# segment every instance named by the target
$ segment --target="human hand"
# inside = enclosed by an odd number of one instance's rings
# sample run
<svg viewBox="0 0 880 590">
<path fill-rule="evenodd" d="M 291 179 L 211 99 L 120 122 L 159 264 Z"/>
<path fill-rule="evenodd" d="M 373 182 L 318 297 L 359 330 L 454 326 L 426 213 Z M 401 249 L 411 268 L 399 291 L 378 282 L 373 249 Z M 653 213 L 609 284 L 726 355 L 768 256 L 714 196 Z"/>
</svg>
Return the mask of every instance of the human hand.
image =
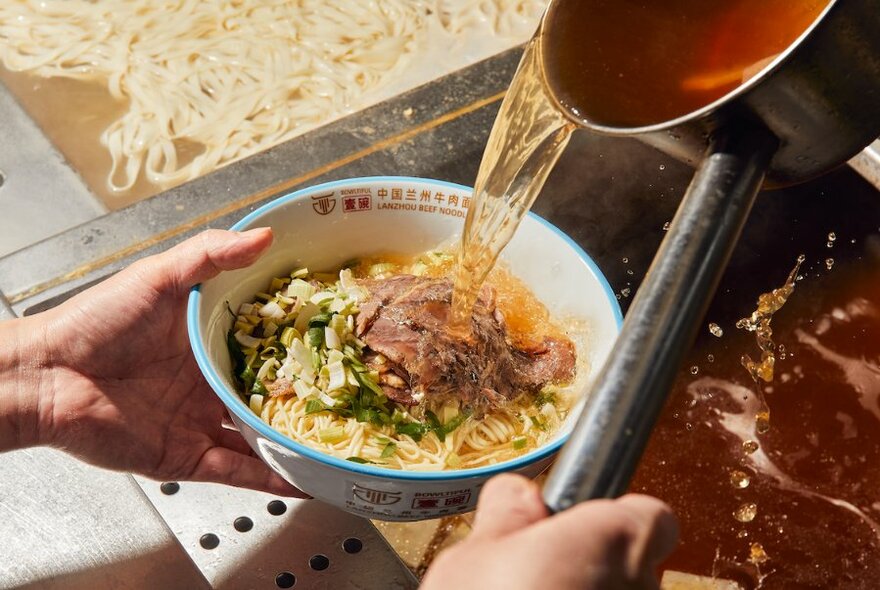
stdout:
<svg viewBox="0 0 880 590">
<path fill-rule="evenodd" d="M 185 309 L 190 287 L 222 272 L 251 265 L 272 243 L 272 230 L 265 228 L 242 233 L 213 230 L 202 233 L 161 254 L 144 259 L 50 311 L 27 319 L 31 354 L 40 373 L 36 416 L 31 443 L 53 445 L 101 467 L 140 473 L 157 479 L 211 481 L 287 495 L 302 494 L 252 455 L 242 435 L 220 426 L 226 410 L 202 377 L 192 354 L 187 336 Z"/>
<path fill-rule="evenodd" d="M 467 539 L 440 554 L 423 581 L 422 590 L 454 589 L 458 590 L 503 588 L 507 590 L 549 588 L 554 590 L 643 589 L 658 589 L 655 569 L 676 545 L 678 533 L 676 521 L 668 507 L 658 500 L 647 496 L 628 495 L 616 500 L 598 500 L 582 503 L 566 511 L 549 517 L 536 484 L 520 476 L 504 475 L 489 480 L 480 496 L 473 531 Z"/>
</svg>

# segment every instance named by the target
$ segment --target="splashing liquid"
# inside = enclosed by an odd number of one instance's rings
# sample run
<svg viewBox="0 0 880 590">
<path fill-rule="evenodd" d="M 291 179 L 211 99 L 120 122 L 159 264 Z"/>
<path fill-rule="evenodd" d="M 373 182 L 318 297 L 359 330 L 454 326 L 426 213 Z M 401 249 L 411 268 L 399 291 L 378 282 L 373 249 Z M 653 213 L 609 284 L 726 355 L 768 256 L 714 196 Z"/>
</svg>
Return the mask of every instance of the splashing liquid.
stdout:
<svg viewBox="0 0 880 590">
<path fill-rule="evenodd" d="M 762 564 L 768 561 L 769 557 L 763 547 L 760 543 L 752 543 L 750 547 L 749 558 L 748 558 L 750 562 L 756 565 Z"/>
<path fill-rule="evenodd" d="M 798 363 L 777 363 L 772 395 L 762 405 L 753 382 L 740 365 L 741 343 L 752 335 L 740 333 L 719 341 L 708 335 L 715 357 L 710 376 L 692 377 L 687 368 L 705 356 L 705 349 L 695 349 L 684 364 L 630 490 L 654 495 L 669 503 L 681 522 L 681 544 L 664 566 L 670 569 L 736 581 L 742 589 L 813 588 L 873 589 L 880 575 L 880 398 L 880 264 L 860 263 L 835 265 L 835 272 L 801 284 L 773 321 L 775 338 L 786 335 L 786 354 Z M 756 415 L 767 409 L 772 416 L 772 430 L 756 438 Z M 754 520 L 743 524 L 732 515 L 741 505 L 752 503 L 758 508 Z M 680 436 L 683 420 L 701 424 L 688 437 Z M 733 470 L 749 474 L 748 488 L 738 488 Z M 761 546 L 752 556 L 752 543 Z"/>
<path fill-rule="evenodd" d="M 536 37 L 527 45 L 518 70 L 502 104 L 491 133 L 478 174 L 462 237 L 461 249 L 455 275 L 451 324 L 459 333 L 467 334 L 470 329 L 468 320 L 482 284 L 542 188 L 549 174 L 568 142 L 575 125 L 565 119 L 550 100 L 544 87 L 540 63 L 540 37 Z"/>
<path fill-rule="evenodd" d="M 730 474 L 730 481 L 732 486 L 737 489 L 744 489 L 748 487 L 750 483 L 750 476 L 746 473 L 740 470 L 732 470 Z"/>
<path fill-rule="evenodd" d="M 763 381 L 768 383 L 773 380 L 776 357 L 776 347 L 772 339 L 772 333 L 771 322 L 773 315 L 783 307 L 794 290 L 797 275 L 801 265 L 804 261 L 805 257 L 801 254 L 783 286 L 759 296 L 756 310 L 747 318 L 740 319 L 735 327 L 755 333 L 758 346 L 761 352 L 760 361 L 755 361 L 747 354 L 743 355 L 741 362 L 755 382 Z"/>
<path fill-rule="evenodd" d="M 753 521 L 757 514 L 757 505 L 753 503 L 745 503 L 737 508 L 734 513 L 734 517 L 738 522 L 747 523 Z"/>
</svg>

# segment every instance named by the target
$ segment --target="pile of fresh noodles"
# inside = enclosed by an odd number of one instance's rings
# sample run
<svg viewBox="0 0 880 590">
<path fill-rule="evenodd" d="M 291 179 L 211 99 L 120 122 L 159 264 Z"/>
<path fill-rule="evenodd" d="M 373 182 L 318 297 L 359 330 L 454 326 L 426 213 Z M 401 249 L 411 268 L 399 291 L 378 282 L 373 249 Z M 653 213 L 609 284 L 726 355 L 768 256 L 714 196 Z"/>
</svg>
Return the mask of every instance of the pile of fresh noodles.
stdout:
<svg viewBox="0 0 880 590">
<path fill-rule="evenodd" d="M 296 270 L 288 277 L 272 279 L 267 292 L 257 294 L 255 302 L 240 305 L 228 337 L 235 382 L 251 409 L 276 430 L 301 443 L 343 459 L 405 470 L 432 470 L 472 468 L 507 460 L 546 444 L 562 424 L 572 404 L 574 385 L 565 388 L 547 387 L 538 395 L 526 395 L 477 417 L 454 401 L 438 407 L 427 401 L 414 409 L 389 401 L 376 382 L 377 376 L 361 362 L 365 344 L 353 334 L 358 304 L 368 296 L 355 279 L 355 274 L 377 278 L 401 272 L 418 275 L 432 275 L 436 267 L 448 266 L 448 255 L 429 253 L 408 264 L 379 262 L 340 271 L 338 275 Z"/>
<path fill-rule="evenodd" d="M 363 105 L 370 92 L 393 83 L 394 76 L 420 55 L 451 43 L 441 35 L 498 35 L 521 39 L 532 32 L 546 0 L 6 0 L 0 3 L 0 59 L 6 68 L 47 77 L 61 76 L 105 83 L 113 97 L 128 102 L 128 110 L 102 133 L 101 140 L 113 159 L 108 184 L 116 192 L 130 189 L 141 175 L 161 186 L 176 184 L 274 145 Z"/>
</svg>

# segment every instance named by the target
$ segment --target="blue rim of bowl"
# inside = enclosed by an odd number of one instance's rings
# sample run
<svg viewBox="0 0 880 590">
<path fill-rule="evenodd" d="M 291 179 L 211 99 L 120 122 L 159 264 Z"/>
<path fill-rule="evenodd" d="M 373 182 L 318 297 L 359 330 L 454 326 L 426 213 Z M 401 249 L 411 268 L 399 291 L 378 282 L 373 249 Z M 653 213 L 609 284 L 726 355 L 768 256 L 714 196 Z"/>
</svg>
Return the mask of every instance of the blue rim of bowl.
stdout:
<svg viewBox="0 0 880 590">
<path fill-rule="evenodd" d="M 447 471 L 410 472 L 357 463 L 331 456 L 290 439 L 271 427 L 250 410 L 237 393 L 227 388 L 222 379 L 214 368 L 202 343 L 202 335 L 199 325 L 200 285 L 196 285 L 191 291 L 188 302 L 187 323 L 190 342 L 197 362 L 208 383 L 223 402 L 236 416 L 262 436 L 298 454 L 325 465 L 355 473 L 388 479 L 424 481 L 444 481 L 486 477 L 523 468 L 552 455 L 567 441 L 570 433 L 566 433 L 553 442 L 514 459 L 488 466 L 470 469 Z M 234 231 L 243 231 L 263 214 L 313 193 L 355 184 L 387 182 L 403 182 L 441 186 L 470 193 L 473 189 L 456 183 L 415 177 L 393 176 L 375 176 L 338 180 L 308 187 L 278 198 L 258 208 L 233 225 L 230 229 Z M 527 215 L 558 235 L 576 254 L 587 267 L 601 286 L 612 309 L 618 330 L 622 326 L 623 318 L 619 304 L 607 280 L 591 257 L 566 234 L 546 220 L 531 212 Z"/>
</svg>

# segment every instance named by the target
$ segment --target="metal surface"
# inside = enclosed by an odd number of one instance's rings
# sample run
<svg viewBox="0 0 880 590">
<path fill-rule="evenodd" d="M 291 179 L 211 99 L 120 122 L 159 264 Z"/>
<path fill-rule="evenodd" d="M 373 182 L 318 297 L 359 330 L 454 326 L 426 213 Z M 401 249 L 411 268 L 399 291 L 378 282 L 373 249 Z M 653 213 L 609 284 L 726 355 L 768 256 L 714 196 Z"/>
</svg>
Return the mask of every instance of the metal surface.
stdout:
<svg viewBox="0 0 880 590">
<path fill-rule="evenodd" d="M 214 484 L 182 482 L 174 494 L 163 493 L 158 482 L 138 477 L 137 481 L 189 555 L 215 589 L 276 588 L 276 577 L 288 573 L 296 577 L 296 588 L 318 589 L 403 590 L 417 587 L 418 581 L 397 558 L 369 521 L 346 513 L 317 501 L 277 498 L 268 494 Z M 215 535 L 220 543 L 213 549 L 204 548 L 199 541 L 207 534 Z M 309 565 L 316 556 L 325 556 L 329 562 L 326 569 L 319 570 Z M 283 502 L 285 513 L 272 515 L 268 509 L 270 501 L 277 508 Z"/>
<path fill-rule="evenodd" d="M 131 476 L 90 466 L 58 451 L 47 449 L 26 449 L 0 454 L 0 538 L 8 541 L 4 548 L 4 561 L 0 568 L 0 588 L 69 589 L 115 588 L 126 589 L 159 588 L 210 588 L 209 584 L 183 550 Z M 0 321 L 13 320 L 16 316 L 0 292 Z"/>
<path fill-rule="evenodd" d="M 11 307 L 5 297 L 1 292 L 0 295 L 0 321 L 11 319 L 16 317 Z"/>
<path fill-rule="evenodd" d="M 28 449 L 0 455 L 0 535 L 3 540 L 3 559 L 0 565 L 0 588 L 91 590 L 98 588 L 141 589 L 151 588 L 192 589 L 209 588 L 207 581 L 191 561 L 130 476 L 94 468 L 57 451 L 46 449 Z"/>
<path fill-rule="evenodd" d="M 616 497 L 626 490 L 682 359 L 692 343 L 697 327 L 725 267 L 764 178 L 764 171 L 776 145 L 775 138 L 759 129 L 728 137 L 713 145 L 691 184 L 630 310 L 617 341 L 595 382 L 570 439 L 563 449 L 543 488 L 544 503 L 554 512 L 564 510 L 581 501 L 601 497 Z"/>
<path fill-rule="evenodd" d="M 145 254 L 163 249 L 206 227 L 227 227 L 251 210 L 274 197 L 302 187 L 337 178 L 394 173 L 404 175 L 426 175 L 427 171 L 445 180 L 471 182 L 473 177 L 461 171 L 476 164 L 495 111 L 484 106 L 499 102 L 518 62 L 519 50 L 514 50 L 386 102 L 144 201 L 79 226 L 71 230 L 0 259 L 0 287 L 17 311 L 109 274 Z"/>
<path fill-rule="evenodd" d="M 598 132 L 616 135 L 637 135 L 644 141 L 688 163 L 698 162 L 712 136 L 721 129 L 747 121 L 759 121 L 779 139 L 780 145 L 769 165 L 766 180 L 770 186 L 784 186 L 818 176 L 854 156 L 880 135 L 880 111 L 876 108 L 880 93 L 880 0 L 831 0 L 825 11 L 802 37 L 774 59 L 773 65 L 717 101 L 684 116 L 659 124 L 635 128 L 613 127 L 582 120 L 577 123 Z M 555 0 L 547 10 L 541 34 L 552 35 L 553 16 L 557 12 L 563 18 L 566 0 Z M 679 34 L 692 34 L 684 29 Z"/>
<path fill-rule="evenodd" d="M 0 257 L 102 215 L 107 211 L 87 188 L 78 175 L 72 171 L 63 158 L 26 114 L 6 88 L 0 83 L 0 187 L 0 207 L 5 213 L 0 219 Z"/>
<path fill-rule="evenodd" d="M 874 142 L 856 156 L 850 160 L 849 165 L 868 181 L 875 186 L 880 187 L 880 140 Z"/>
</svg>

